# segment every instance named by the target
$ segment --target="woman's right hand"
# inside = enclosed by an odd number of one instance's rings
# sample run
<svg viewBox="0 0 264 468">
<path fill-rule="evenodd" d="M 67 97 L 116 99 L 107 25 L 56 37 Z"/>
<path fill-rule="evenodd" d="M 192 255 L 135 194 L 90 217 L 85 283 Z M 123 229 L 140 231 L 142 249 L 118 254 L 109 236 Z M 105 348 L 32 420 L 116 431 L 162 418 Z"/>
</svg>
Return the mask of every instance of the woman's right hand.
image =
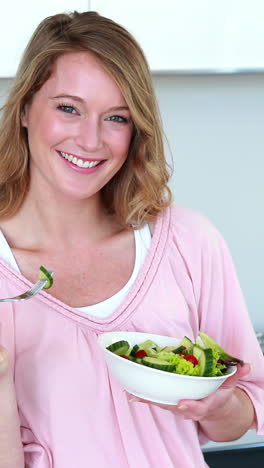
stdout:
<svg viewBox="0 0 264 468">
<path fill-rule="evenodd" d="M 0 345 L 0 468 L 24 468 L 24 457 L 22 444 L 20 434 L 20 423 L 17 405 L 15 389 L 12 372 L 10 364 L 7 350 Z"/>
</svg>

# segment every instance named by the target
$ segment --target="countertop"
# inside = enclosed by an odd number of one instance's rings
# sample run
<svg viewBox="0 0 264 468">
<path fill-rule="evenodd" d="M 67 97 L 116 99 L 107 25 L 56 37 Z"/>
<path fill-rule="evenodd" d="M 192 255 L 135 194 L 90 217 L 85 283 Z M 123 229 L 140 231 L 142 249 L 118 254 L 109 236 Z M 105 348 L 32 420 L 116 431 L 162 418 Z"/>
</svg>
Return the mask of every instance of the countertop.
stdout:
<svg viewBox="0 0 264 468">
<path fill-rule="evenodd" d="M 248 446 L 246 447 L 251 446 L 251 447 L 255 445 L 260 444 L 264 445 L 264 436 L 257 435 L 255 430 L 249 430 L 248 432 L 244 434 L 241 438 L 234 441 L 228 442 L 209 442 L 205 445 L 202 448 L 203 451 L 221 450 L 231 449 L 237 447 Z"/>
</svg>

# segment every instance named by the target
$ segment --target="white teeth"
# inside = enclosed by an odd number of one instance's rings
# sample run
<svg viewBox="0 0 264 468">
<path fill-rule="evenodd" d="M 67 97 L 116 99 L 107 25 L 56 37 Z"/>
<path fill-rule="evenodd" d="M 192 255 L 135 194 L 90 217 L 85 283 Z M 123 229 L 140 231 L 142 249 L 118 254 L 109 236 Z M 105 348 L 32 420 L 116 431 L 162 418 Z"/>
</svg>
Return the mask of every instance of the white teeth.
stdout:
<svg viewBox="0 0 264 468">
<path fill-rule="evenodd" d="M 85 161 L 69 154 L 62 152 L 61 151 L 61 155 L 67 160 L 78 166 L 78 167 L 91 168 L 99 164 L 101 162 L 99 161 Z"/>
</svg>

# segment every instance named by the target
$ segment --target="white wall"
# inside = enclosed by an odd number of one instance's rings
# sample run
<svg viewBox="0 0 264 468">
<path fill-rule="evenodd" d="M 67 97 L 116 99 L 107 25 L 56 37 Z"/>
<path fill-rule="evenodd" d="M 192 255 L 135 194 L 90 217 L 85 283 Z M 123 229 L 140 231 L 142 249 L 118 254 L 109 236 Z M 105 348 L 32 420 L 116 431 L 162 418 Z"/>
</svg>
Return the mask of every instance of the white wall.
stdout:
<svg viewBox="0 0 264 468">
<path fill-rule="evenodd" d="M 155 76 L 154 80 L 160 105 L 165 132 L 169 140 L 174 159 L 175 170 L 172 186 L 176 201 L 180 204 L 202 211 L 215 223 L 224 236 L 232 253 L 253 323 L 256 329 L 264 331 L 264 188 L 263 180 L 264 164 L 263 136 L 264 132 L 264 74 L 241 75 L 181 76 Z"/>
<path fill-rule="evenodd" d="M 264 331 L 264 212 L 264 187 L 263 183 L 264 163 L 263 141 L 264 129 L 264 74 L 245 75 L 165 76 L 155 76 L 154 81 L 160 105 L 165 131 L 174 157 L 175 173 L 171 184 L 175 199 L 178 203 L 198 210 L 207 215 L 217 226 L 224 236 L 232 253 L 254 326 L 256 330 Z M 0 80 L 0 105 L 4 98 L 9 80 Z"/>
<path fill-rule="evenodd" d="M 4 104 L 5 100 L 9 87 L 10 86 L 12 82 L 11 79 L 0 79 L 0 107 Z"/>
</svg>

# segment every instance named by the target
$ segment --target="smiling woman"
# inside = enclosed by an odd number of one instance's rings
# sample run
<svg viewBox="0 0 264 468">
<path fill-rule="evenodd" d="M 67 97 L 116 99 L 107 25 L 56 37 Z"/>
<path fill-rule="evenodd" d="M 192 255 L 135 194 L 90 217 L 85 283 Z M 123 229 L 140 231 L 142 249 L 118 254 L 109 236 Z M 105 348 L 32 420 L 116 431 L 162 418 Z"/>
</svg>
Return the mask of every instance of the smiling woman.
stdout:
<svg viewBox="0 0 264 468">
<path fill-rule="evenodd" d="M 47 17 L 37 28 L 23 56 L 0 122 L 0 297 L 14 296 L 32 284 L 41 263 L 54 272 L 53 287 L 40 293 L 24 305 L 4 303 L 0 323 L 0 435 L 0 468 L 84 468 L 88 466 L 127 468 L 172 468 L 176 467 L 202 468 L 206 466 L 200 446 L 207 438 L 220 441 L 238 438 L 252 426 L 264 433 L 264 360 L 250 321 L 227 247 L 219 232 L 202 215 L 171 205 L 171 194 L 168 187 L 169 169 L 165 160 L 160 120 L 148 65 L 141 49 L 131 35 L 118 24 L 93 12 L 75 13 Z M 200 328 L 232 355 L 255 366 L 242 365 L 216 391 L 200 400 L 182 399 L 177 406 L 157 405 L 148 401 L 131 402 L 120 384 L 109 374 L 97 339 L 102 332 L 125 331 L 176 337 L 187 336 L 193 341 Z M 188 359 L 188 366 L 194 366 L 196 361 Z"/>
<path fill-rule="evenodd" d="M 29 193 L 36 200 L 40 189 L 45 192 L 47 199 L 54 199 L 59 196 L 79 198 L 94 198 L 99 199 L 101 190 L 115 175 L 123 165 L 127 158 L 133 131 L 133 126 L 129 110 L 118 86 L 100 64 L 94 54 L 84 52 L 65 54 L 58 58 L 48 79 L 25 106 L 22 119 L 22 124 L 27 130 L 29 149 L 31 156 L 31 184 Z"/>
<path fill-rule="evenodd" d="M 29 176 L 27 132 L 20 131 L 20 121 L 24 114 L 36 92 L 50 101 L 50 105 L 59 110 L 66 116 L 60 118 L 67 129 L 70 125 L 82 130 L 77 137 L 83 147 L 84 134 L 89 140 L 87 151 L 93 150 L 95 140 L 100 136 L 99 125 L 95 130 L 95 117 L 91 112 L 91 105 L 101 97 L 103 101 L 101 75 L 108 84 L 108 102 L 100 102 L 100 112 L 104 122 L 109 122 L 108 126 L 104 125 L 105 131 L 120 134 L 121 126 L 113 123 L 127 123 L 130 131 L 129 154 L 121 170 L 114 175 L 103 188 L 102 193 L 104 204 L 110 212 L 118 216 L 120 223 L 128 228 L 132 223 L 140 226 L 146 222 L 153 221 L 161 210 L 170 204 L 171 194 L 167 185 L 169 173 L 164 154 L 158 111 L 152 85 L 150 72 L 142 52 L 132 36 L 119 25 L 92 12 L 83 15 L 76 12 L 72 15 L 58 15 L 48 18 L 41 23 L 33 35 L 19 67 L 14 85 L 4 109 L 4 117 L 2 123 L 2 136 L 0 143 L 0 153 L 6 155 L 5 161 L 0 160 L 0 185 L 5 192 L 4 202 L 0 201 L 0 215 L 4 218 L 17 210 L 23 201 L 28 188 Z M 94 79 L 89 75 L 85 78 L 81 72 L 87 53 L 95 68 Z M 127 132 L 122 128 L 121 135 Z M 79 153 L 71 155 L 78 158 Z"/>
</svg>

